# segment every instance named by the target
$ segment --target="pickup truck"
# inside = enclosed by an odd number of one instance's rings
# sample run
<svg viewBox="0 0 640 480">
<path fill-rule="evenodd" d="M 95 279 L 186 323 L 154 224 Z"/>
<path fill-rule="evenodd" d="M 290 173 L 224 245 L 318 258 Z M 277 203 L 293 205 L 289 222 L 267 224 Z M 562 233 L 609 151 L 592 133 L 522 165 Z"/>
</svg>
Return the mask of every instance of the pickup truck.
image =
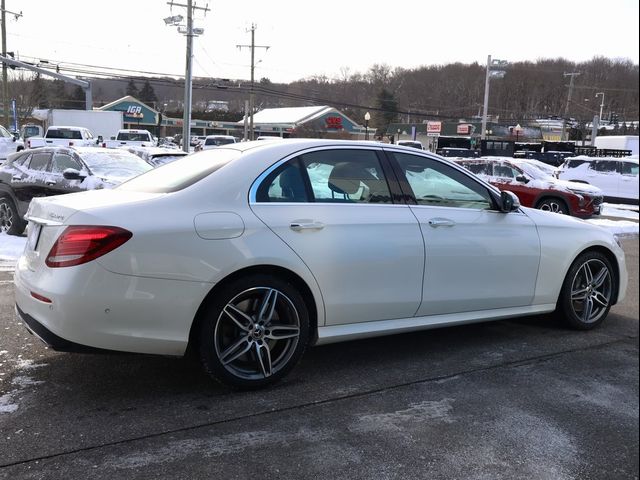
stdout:
<svg viewBox="0 0 640 480">
<path fill-rule="evenodd" d="M 96 139 L 91 131 L 87 128 L 74 126 L 50 126 L 43 137 L 30 137 L 26 140 L 27 148 L 35 148 L 47 146 L 97 146 L 101 140 L 100 136 Z"/>
<path fill-rule="evenodd" d="M 101 142 L 101 146 L 109 148 L 115 148 L 127 146 L 134 146 L 149 147 L 157 145 L 157 140 L 148 130 L 132 129 L 123 129 L 118 131 L 117 136 L 105 141 Z"/>
</svg>

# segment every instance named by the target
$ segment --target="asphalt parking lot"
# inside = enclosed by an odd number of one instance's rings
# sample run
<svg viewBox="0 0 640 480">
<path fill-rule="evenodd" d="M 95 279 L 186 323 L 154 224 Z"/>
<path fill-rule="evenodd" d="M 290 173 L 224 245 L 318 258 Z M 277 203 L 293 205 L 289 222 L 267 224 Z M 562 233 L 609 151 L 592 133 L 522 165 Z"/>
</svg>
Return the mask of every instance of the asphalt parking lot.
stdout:
<svg viewBox="0 0 640 480">
<path fill-rule="evenodd" d="M 626 300 L 613 308 L 606 323 L 592 332 L 576 332 L 557 325 L 550 317 L 533 317 L 429 331 L 319 347 L 309 350 L 298 368 L 271 390 L 236 393 L 211 382 L 191 360 L 135 355 L 81 355 L 50 352 L 14 319 L 11 274 L 0 271 L 0 479 L 116 478 L 225 479 L 266 478 L 345 479 L 587 479 L 638 478 L 638 236 L 624 238 L 630 281 Z"/>
</svg>

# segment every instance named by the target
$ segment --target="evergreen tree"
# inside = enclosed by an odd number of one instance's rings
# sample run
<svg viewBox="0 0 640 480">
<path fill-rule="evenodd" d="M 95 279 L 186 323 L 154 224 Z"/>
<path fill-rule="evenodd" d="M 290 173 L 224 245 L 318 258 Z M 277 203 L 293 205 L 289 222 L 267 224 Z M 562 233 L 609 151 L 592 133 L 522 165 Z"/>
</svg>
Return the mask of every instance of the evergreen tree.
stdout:
<svg viewBox="0 0 640 480">
<path fill-rule="evenodd" d="M 131 96 L 138 98 L 139 94 L 139 91 L 133 79 L 130 79 L 127 85 L 126 90 L 126 95 Z"/>
<path fill-rule="evenodd" d="M 154 106 L 158 99 L 153 88 L 148 80 L 146 80 L 142 88 L 139 93 L 139 99 L 150 106 Z"/>
<path fill-rule="evenodd" d="M 49 91 L 49 104 L 51 108 L 68 108 L 67 101 L 70 99 L 66 91 L 65 84 L 64 80 L 53 80 L 51 87 Z"/>
<path fill-rule="evenodd" d="M 86 98 L 85 91 L 80 86 L 76 86 L 66 102 L 67 108 L 74 109 L 84 109 L 86 105 Z"/>
<path fill-rule="evenodd" d="M 398 103 L 393 94 L 393 93 L 384 88 L 378 93 L 376 100 L 376 105 L 381 111 L 376 112 L 374 115 L 374 125 L 377 127 L 378 131 L 385 131 L 390 123 L 396 121 L 397 117 Z"/>
</svg>

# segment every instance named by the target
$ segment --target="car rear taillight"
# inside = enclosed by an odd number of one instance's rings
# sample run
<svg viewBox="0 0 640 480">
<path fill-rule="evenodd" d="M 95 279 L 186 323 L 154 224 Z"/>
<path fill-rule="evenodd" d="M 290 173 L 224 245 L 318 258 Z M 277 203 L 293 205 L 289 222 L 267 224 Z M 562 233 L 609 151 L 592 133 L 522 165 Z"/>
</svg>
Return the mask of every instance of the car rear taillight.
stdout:
<svg viewBox="0 0 640 480">
<path fill-rule="evenodd" d="M 68 226 L 53 245 L 46 259 L 46 265 L 52 268 L 73 266 L 86 263 L 116 249 L 130 239 L 133 234 L 129 231 L 118 227 L 108 226 Z"/>
</svg>

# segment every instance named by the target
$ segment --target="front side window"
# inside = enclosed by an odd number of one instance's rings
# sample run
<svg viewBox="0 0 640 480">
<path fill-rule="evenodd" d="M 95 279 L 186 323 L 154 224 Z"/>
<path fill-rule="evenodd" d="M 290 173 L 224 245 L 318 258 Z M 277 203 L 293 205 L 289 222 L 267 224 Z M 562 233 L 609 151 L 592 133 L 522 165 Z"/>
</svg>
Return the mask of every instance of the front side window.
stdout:
<svg viewBox="0 0 640 480">
<path fill-rule="evenodd" d="M 493 203 L 489 191 L 481 184 L 452 167 L 428 158 L 401 153 L 393 152 L 393 156 L 399 165 L 414 194 L 416 201 L 419 205 L 482 209 L 492 209 Z"/>
<path fill-rule="evenodd" d="M 494 176 L 502 178 L 514 179 L 522 173 L 510 166 L 506 164 L 499 163 L 495 163 L 493 168 Z"/>
<path fill-rule="evenodd" d="M 53 158 L 51 164 L 51 171 L 55 173 L 59 173 L 61 174 L 67 169 L 71 168 L 80 171 L 83 167 L 73 157 L 67 154 L 59 153 L 54 153 Z"/>
</svg>

